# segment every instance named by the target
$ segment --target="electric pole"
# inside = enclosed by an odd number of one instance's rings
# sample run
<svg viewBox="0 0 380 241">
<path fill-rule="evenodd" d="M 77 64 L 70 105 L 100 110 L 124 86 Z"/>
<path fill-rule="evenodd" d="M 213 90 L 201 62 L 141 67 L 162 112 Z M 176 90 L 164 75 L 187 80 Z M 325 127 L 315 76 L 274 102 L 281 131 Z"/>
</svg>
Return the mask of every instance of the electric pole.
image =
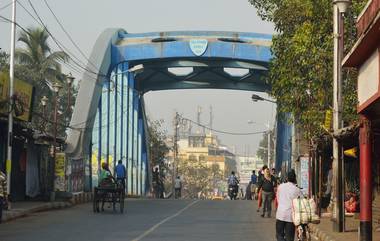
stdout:
<svg viewBox="0 0 380 241">
<path fill-rule="evenodd" d="M 178 112 L 175 113 L 174 122 L 174 127 L 173 146 L 173 155 L 172 174 L 172 194 L 173 200 L 175 197 L 175 180 L 178 170 L 177 170 L 178 146 L 178 138 L 179 120 L 179 116 Z"/>
<path fill-rule="evenodd" d="M 13 115 L 14 109 L 13 111 L 14 101 L 14 64 L 15 50 L 15 46 L 16 12 L 16 0 L 12 0 L 12 14 L 11 37 L 10 60 L 10 68 L 9 75 L 10 73 L 9 86 L 9 107 L 8 124 L 7 153 L 6 169 L 7 175 L 7 189 L 8 195 L 10 195 L 11 189 L 11 175 L 12 157 L 12 153 L 13 131 Z"/>
</svg>

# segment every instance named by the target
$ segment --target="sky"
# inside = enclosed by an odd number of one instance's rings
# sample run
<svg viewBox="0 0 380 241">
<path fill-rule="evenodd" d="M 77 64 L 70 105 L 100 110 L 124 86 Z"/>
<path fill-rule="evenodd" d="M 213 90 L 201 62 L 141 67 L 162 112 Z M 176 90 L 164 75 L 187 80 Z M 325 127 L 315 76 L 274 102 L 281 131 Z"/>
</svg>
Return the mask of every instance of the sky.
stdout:
<svg viewBox="0 0 380 241">
<path fill-rule="evenodd" d="M 131 33 L 163 31 L 192 30 L 254 32 L 274 34 L 273 23 L 264 22 L 257 16 L 255 8 L 246 0 L 193 0 L 189 1 L 179 0 L 86 0 L 46 0 L 58 18 L 85 55 L 89 56 L 96 39 L 104 29 L 111 27 L 120 27 Z M 197 107 L 201 106 L 203 110 L 201 120 L 204 125 L 209 123 L 209 109 L 211 104 L 213 111 L 213 125 L 214 129 L 232 132 L 251 132 L 265 130 L 265 122 L 273 125 L 275 106 L 267 102 L 252 103 L 250 96 L 254 92 L 225 90 L 177 90 L 171 91 L 150 92 L 146 94 L 145 98 L 148 115 L 152 118 L 164 120 L 164 126 L 171 134 L 173 115 L 177 111 L 187 117 L 196 120 Z M 84 62 L 86 62 L 59 26 L 45 4 L 44 0 L 31 0 L 41 18 L 46 24 L 49 30 L 67 49 Z M 218 135 L 223 144 L 235 149 L 238 154 L 248 153 L 254 155 L 262 135 L 244 136 Z M 10 24 L 0 21 L 0 47 L 8 52 L 10 44 Z M 18 5 L 16 22 L 25 28 L 37 26 L 37 24 L 20 5 Z M 12 0 L 2 0 L 0 4 L 0 15 L 11 19 L 11 7 L 3 8 Z M 17 0 L 25 7 L 33 14 L 32 10 L 27 0 Z M 80 70 L 72 74 L 79 80 L 81 76 Z M 52 41 L 51 46 L 53 50 L 59 50 Z M 249 120 L 258 124 L 248 124 Z M 266 94 L 258 93 L 266 98 Z"/>
</svg>

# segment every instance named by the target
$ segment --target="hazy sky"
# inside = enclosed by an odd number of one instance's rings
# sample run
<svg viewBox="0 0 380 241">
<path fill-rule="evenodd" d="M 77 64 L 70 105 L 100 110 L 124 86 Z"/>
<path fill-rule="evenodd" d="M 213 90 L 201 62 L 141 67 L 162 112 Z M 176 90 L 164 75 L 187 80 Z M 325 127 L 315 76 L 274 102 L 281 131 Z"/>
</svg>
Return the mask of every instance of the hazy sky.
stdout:
<svg viewBox="0 0 380 241">
<path fill-rule="evenodd" d="M 187 30 L 233 31 L 267 33 L 273 33 L 273 27 L 271 23 L 261 21 L 256 14 L 256 10 L 245 0 L 137 0 L 47 0 L 53 10 L 84 53 L 88 56 L 98 35 L 107 27 L 120 27 L 129 32 L 141 32 Z M 149 115 L 156 119 L 164 119 L 168 128 L 172 129 L 171 125 L 175 109 L 191 119 L 196 119 L 197 105 L 202 106 L 204 111 L 202 117 L 203 123 L 208 123 L 209 117 L 209 106 L 213 105 L 214 115 L 214 128 L 232 132 L 249 132 L 266 129 L 263 125 L 248 125 L 249 120 L 259 123 L 273 122 L 273 114 L 275 107 L 269 103 L 253 103 L 250 99 L 252 92 L 223 90 L 186 90 L 182 91 L 173 91 L 151 92 L 146 95 L 146 103 Z M 84 61 L 61 29 L 48 10 L 43 0 L 31 0 L 42 19 L 47 25 L 50 32 L 72 52 Z M 238 136 L 218 135 L 223 143 L 230 146 L 236 146 L 237 151 L 241 153 L 249 149 L 252 155 L 256 150 L 261 136 Z M 10 25 L 0 21 L 0 47 L 8 52 L 10 39 Z M 17 11 L 17 22 L 25 28 L 38 25 L 19 5 Z M 10 18 L 11 7 L 0 10 L 0 15 Z M 22 4 L 32 12 L 27 0 L 17 0 Z M 0 9 L 12 0 L 2 0 L 0 4 Z M 51 43 L 52 49 L 57 49 L 55 45 Z M 73 73 L 79 79 L 81 74 Z"/>
</svg>

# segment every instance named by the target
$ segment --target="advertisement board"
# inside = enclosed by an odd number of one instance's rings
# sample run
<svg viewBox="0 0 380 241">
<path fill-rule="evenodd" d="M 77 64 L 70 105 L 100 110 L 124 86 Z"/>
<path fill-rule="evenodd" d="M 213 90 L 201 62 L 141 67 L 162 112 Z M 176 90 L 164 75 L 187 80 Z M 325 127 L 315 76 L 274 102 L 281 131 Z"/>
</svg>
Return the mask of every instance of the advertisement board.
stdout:
<svg viewBox="0 0 380 241">
<path fill-rule="evenodd" d="M 14 107 L 14 116 L 19 120 L 26 121 L 30 121 L 31 117 L 31 113 L 33 94 L 33 86 L 26 82 L 15 78 L 14 87 L 15 104 Z M 8 114 L 9 92 L 9 74 L 5 72 L 0 72 L 0 114 Z"/>
<path fill-rule="evenodd" d="M 58 191 L 65 191 L 65 153 L 56 153 L 55 166 L 55 190 Z"/>
<path fill-rule="evenodd" d="M 309 193 L 309 157 L 301 157 L 300 160 L 300 180 L 299 187 L 302 188 L 302 192 L 306 195 L 310 194 Z"/>
</svg>

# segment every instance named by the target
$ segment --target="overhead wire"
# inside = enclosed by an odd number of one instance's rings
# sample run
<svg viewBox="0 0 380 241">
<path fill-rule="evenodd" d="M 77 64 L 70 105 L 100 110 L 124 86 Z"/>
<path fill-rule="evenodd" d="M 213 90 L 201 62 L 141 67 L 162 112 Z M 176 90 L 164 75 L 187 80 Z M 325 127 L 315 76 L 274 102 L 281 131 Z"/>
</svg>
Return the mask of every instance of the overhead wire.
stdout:
<svg viewBox="0 0 380 241">
<path fill-rule="evenodd" d="M 96 72 L 85 67 L 82 65 L 85 65 L 85 63 L 84 63 L 77 57 L 67 48 L 59 41 L 54 36 L 47 27 L 46 25 L 38 13 L 32 2 L 29 0 L 28 1 L 28 2 L 34 13 L 39 21 L 38 21 L 44 28 L 48 34 L 53 40 L 56 43 L 57 47 L 61 49 L 61 51 L 65 52 L 69 55 L 71 60 L 79 67 L 84 70 L 95 75 L 101 74 L 102 76 L 102 73 Z M 23 7 L 25 11 L 26 11 L 31 15 L 29 11 L 24 7 Z M 17 2 L 21 5 L 19 6 L 24 6 L 18 1 Z"/>
<path fill-rule="evenodd" d="M 195 121 L 191 119 L 184 117 L 181 115 L 180 114 L 180 119 L 183 119 L 188 121 L 199 126 L 212 131 L 223 134 L 232 135 L 242 136 L 253 135 L 262 134 L 266 132 L 267 131 L 249 132 L 232 132 L 220 130 L 214 129 L 202 124 Z"/>
<path fill-rule="evenodd" d="M 24 11 L 39 25 L 47 30 L 45 25 L 41 24 L 37 18 L 33 16 L 33 15 L 21 2 L 16 0 L 17 4 L 19 4 Z M 76 66 L 74 65 L 69 62 L 64 62 L 61 64 L 65 65 L 74 72 L 80 74 L 82 73 L 80 69 Z M 24 28 L 20 26 L 21 25 L 16 23 L 18 27 L 19 27 L 25 32 L 29 35 L 29 32 Z M 62 51 L 69 55 L 68 52 L 70 51 Z M 74 58 L 70 56 L 71 61 Z M 59 45 L 56 42 L 57 46 Z"/>
<path fill-rule="evenodd" d="M 51 13 L 62 30 L 66 35 L 70 41 L 75 47 L 82 56 L 96 69 L 97 69 L 96 65 L 92 63 L 92 61 L 86 56 L 78 45 L 73 39 L 72 36 L 71 36 L 63 25 L 61 21 L 59 20 L 57 16 L 52 9 L 48 3 L 47 0 L 44 0 L 44 2 L 47 7 Z"/>
<path fill-rule="evenodd" d="M 78 74 L 83 74 L 82 70 L 95 75 L 99 74 L 91 70 L 89 70 L 78 62 L 81 62 L 83 65 L 83 62 L 64 46 L 55 38 L 47 28 L 47 27 L 42 21 L 42 23 L 35 17 L 33 15 L 21 2 L 16 0 L 16 1 L 35 22 L 42 27 L 46 29 L 47 33 L 51 36 L 53 40 L 58 47 L 59 48 L 68 55 L 71 61 L 73 61 L 73 65 L 70 61 L 64 62 L 62 62 L 62 64 L 67 66 L 69 69 Z M 97 78 L 88 74 L 87 76 L 92 80 L 98 85 L 100 85 Z M 22 26 L 18 23 L 14 23 L 23 31 L 29 35 L 30 35 L 28 31 Z M 8 19 L 4 17 L 0 17 L 1 18 L 5 19 L 8 23 L 13 23 L 12 20 Z M 106 76 L 104 75 L 101 77 L 105 77 L 108 81 L 110 79 Z"/>
<path fill-rule="evenodd" d="M 0 6 L 0 11 L 1 11 L 7 8 L 12 5 L 13 2 L 11 2 L 7 4 L 1 7 Z"/>
</svg>

